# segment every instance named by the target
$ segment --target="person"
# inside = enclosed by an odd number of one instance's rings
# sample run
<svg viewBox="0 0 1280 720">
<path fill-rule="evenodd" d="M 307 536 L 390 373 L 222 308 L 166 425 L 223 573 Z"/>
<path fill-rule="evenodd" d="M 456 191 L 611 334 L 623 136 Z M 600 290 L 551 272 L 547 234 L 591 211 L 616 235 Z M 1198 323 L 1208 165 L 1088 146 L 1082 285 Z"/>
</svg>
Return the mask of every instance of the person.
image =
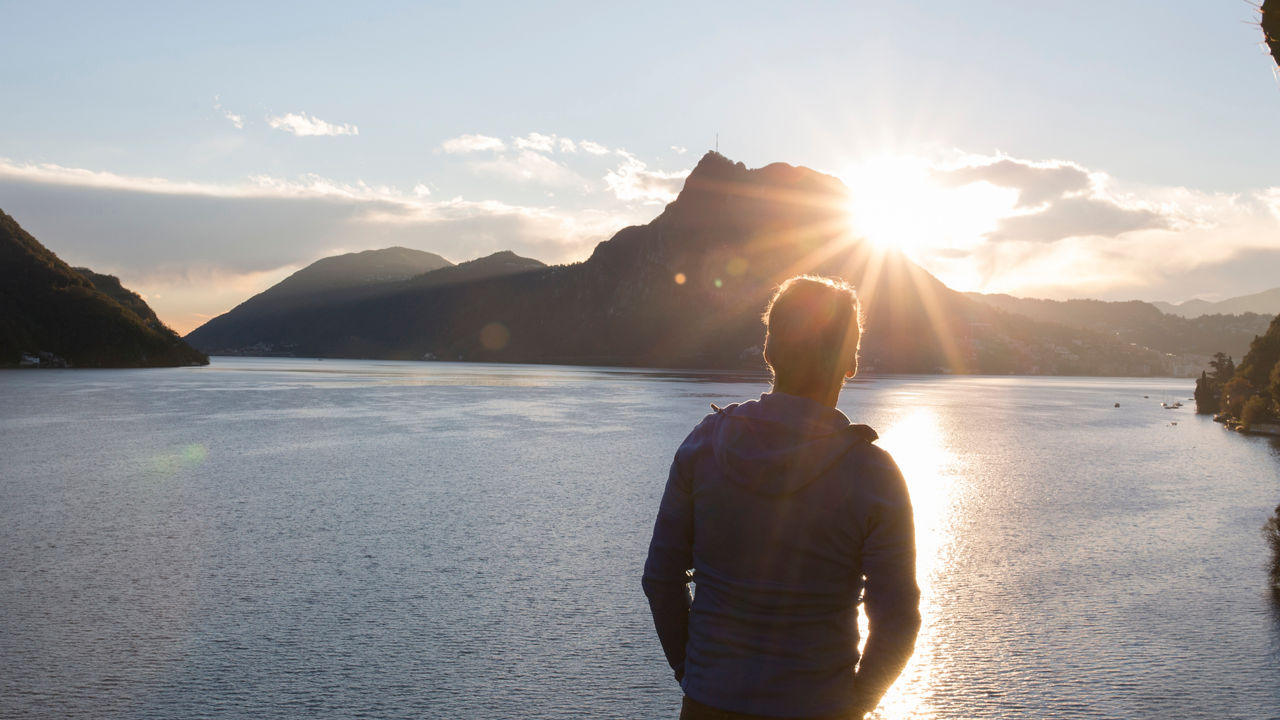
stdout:
<svg viewBox="0 0 1280 720">
<path fill-rule="evenodd" d="M 782 283 L 767 307 L 764 357 L 772 373 L 772 390 L 758 399 L 717 408 L 697 425 L 676 451 L 657 515 L 642 580 L 662 649 L 684 691 L 681 720 L 760 718 L 861 718 L 874 708 L 909 660 L 920 625 L 912 508 L 904 479 L 889 454 L 872 444 L 877 435 L 867 426 L 854 424 L 835 406 L 844 382 L 855 375 L 862 323 L 856 294 L 850 286 L 828 278 L 799 276 Z M 860 597 L 870 628 L 863 654 L 858 651 L 857 605 Z"/>
</svg>

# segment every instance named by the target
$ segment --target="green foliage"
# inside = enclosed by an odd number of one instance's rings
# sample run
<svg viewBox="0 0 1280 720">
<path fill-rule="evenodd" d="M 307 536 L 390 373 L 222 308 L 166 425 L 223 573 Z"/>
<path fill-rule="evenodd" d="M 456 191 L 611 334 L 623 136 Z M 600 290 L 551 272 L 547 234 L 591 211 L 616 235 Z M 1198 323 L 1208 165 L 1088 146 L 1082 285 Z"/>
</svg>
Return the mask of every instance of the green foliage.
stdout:
<svg viewBox="0 0 1280 720">
<path fill-rule="evenodd" d="M 1224 387 L 1222 405 L 1224 411 L 1229 415 L 1236 418 L 1241 417 L 1245 405 L 1255 393 L 1253 388 L 1243 376 L 1237 373 Z"/>
<path fill-rule="evenodd" d="M 1214 369 L 1211 379 L 1220 386 L 1229 381 L 1234 374 L 1235 370 L 1235 365 L 1233 359 L 1229 356 L 1222 352 L 1216 352 L 1212 361 L 1208 364 Z"/>
<path fill-rule="evenodd" d="M 1221 386 L 1203 370 L 1201 375 L 1197 380 L 1194 395 L 1197 413 L 1204 414 L 1214 414 L 1220 411 Z"/>
<path fill-rule="evenodd" d="M 1273 320 L 1265 334 L 1255 337 L 1247 353 L 1237 369 L 1236 374 L 1242 376 L 1255 388 L 1268 388 L 1272 370 L 1280 360 L 1280 314 Z"/>
<path fill-rule="evenodd" d="M 1273 367 L 1270 378 L 1270 393 L 1273 400 L 1277 405 L 1280 405 L 1280 361 Z"/>
<path fill-rule="evenodd" d="M 1216 414 L 1222 409 L 1225 385 L 1231 380 L 1235 372 L 1235 365 L 1232 357 L 1222 352 L 1216 352 L 1209 364 L 1213 369 L 1212 374 L 1202 371 L 1201 375 L 1197 382 L 1194 396 L 1198 413 L 1205 414 Z"/>
<path fill-rule="evenodd" d="M 1280 506 L 1276 506 L 1274 515 L 1266 521 L 1263 527 L 1263 535 L 1271 550 L 1270 575 L 1272 583 L 1272 590 L 1276 599 L 1280 602 Z"/>
<path fill-rule="evenodd" d="M 1219 410 L 1232 417 L 1240 419 L 1246 426 L 1280 416 L 1276 408 L 1280 408 L 1280 314 L 1270 322 L 1267 332 L 1254 338 L 1248 351 L 1238 366 L 1234 366 L 1230 357 L 1219 351 L 1209 365 L 1214 368 L 1212 374 L 1203 373 L 1195 388 L 1198 412 L 1212 412 Z"/>
<path fill-rule="evenodd" d="M 1265 422 L 1270 419 L 1270 400 L 1260 395 L 1255 395 L 1247 400 L 1244 404 L 1240 416 L 1241 421 L 1245 429 L 1250 429 L 1253 425 Z"/>
</svg>

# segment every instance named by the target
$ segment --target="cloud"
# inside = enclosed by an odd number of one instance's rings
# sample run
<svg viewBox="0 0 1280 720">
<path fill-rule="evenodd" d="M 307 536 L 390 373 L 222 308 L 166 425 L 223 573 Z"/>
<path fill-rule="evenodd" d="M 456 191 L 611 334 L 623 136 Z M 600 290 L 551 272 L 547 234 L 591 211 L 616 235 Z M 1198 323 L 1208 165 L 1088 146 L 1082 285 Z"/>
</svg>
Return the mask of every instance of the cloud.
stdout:
<svg viewBox="0 0 1280 720">
<path fill-rule="evenodd" d="M 579 154 L 549 155 L 504 142 L 505 151 L 466 159 L 470 168 L 523 183 L 595 185 L 584 210 L 508 202 L 442 197 L 434 184 L 424 180 L 401 188 L 359 181 L 342 182 L 313 174 L 287 178 L 262 175 L 224 184 L 135 176 L 48 164 L 20 163 L 0 158 L 0 198 L 3 209 L 66 261 L 120 276 L 127 286 L 157 298 L 154 306 L 163 319 L 182 329 L 226 310 L 299 267 L 331 254 L 398 245 L 433 251 L 458 262 L 505 249 L 551 263 L 583 260 L 596 244 L 625 226 L 649 221 L 656 213 L 651 205 L 673 199 L 688 171 L 657 171 L 628 151 L 595 158 L 584 141 L 575 141 Z M 1069 163 L 1039 163 L 1002 157 L 968 158 L 964 167 L 993 166 L 1006 159 L 1025 168 L 1072 167 L 1089 178 L 1085 188 L 1066 171 L 1018 175 L 1018 186 L 1046 198 L 1034 206 L 1022 203 L 1008 183 L 997 185 L 976 177 L 931 191 L 928 214 L 939 218 L 938 227 L 969 227 L 963 234 L 919 249 L 919 262 L 954 288 L 1039 297 L 1093 297 L 1183 300 L 1193 296 L 1253 292 L 1276 286 L 1275 269 L 1280 266 L 1280 187 L 1234 194 L 1128 184 L 1100 172 Z M 518 189 L 539 204 L 543 187 Z M 982 215 L 984 222 L 964 224 L 966 215 Z M 1002 202 L 978 202 L 983 194 L 997 195 Z M 935 164 L 941 174 L 959 166 Z"/>
<path fill-rule="evenodd" d="M 678 155 L 682 155 L 687 152 L 687 148 L 681 146 L 677 146 L 673 145 L 674 146 L 670 146 L 672 151 L 673 151 Z"/>
<path fill-rule="evenodd" d="M 476 134 L 466 134 L 444 141 L 441 146 L 442 151 L 451 154 L 463 154 L 488 151 L 501 152 L 506 149 L 505 143 L 499 138 Z"/>
<path fill-rule="evenodd" d="M 580 150 L 591 155 L 607 155 L 612 151 L 605 146 L 589 140 L 575 140 L 553 134 L 532 132 L 523 136 L 510 138 L 508 142 L 500 138 L 477 134 L 466 134 L 444 141 L 439 149 L 448 154 L 463 154 L 479 152 L 503 153 L 509 148 L 548 155 L 557 153 L 574 154 Z"/>
<path fill-rule="evenodd" d="M 233 113 L 222 106 L 219 98 L 215 98 L 215 103 L 214 108 L 220 112 L 237 129 L 243 129 L 244 125 L 243 116 Z"/>
<path fill-rule="evenodd" d="M 1260 196 L 1273 216 L 1280 222 L 1280 187 L 1273 187 L 1260 192 Z"/>
<path fill-rule="evenodd" d="M 1050 243 L 1073 237 L 1114 237 L 1137 230 L 1170 229 L 1173 220 L 1151 209 L 1122 207 L 1109 199 L 1076 196 L 1057 199 L 1038 212 L 1004 218 L 1000 220 L 995 230 L 986 236 L 993 242 L 1019 242 Z"/>
<path fill-rule="evenodd" d="M 264 176 L 252 178 L 247 182 L 235 184 L 204 183 L 152 177 L 126 176 L 109 172 L 66 167 L 53 164 L 17 163 L 6 158 L 0 158 L 0 181 L 4 180 L 43 185 L 56 185 L 168 195 L 204 195 L 214 197 L 255 197 L 259 196 L 296 197 L 358 192 L 353 186 L 343 186 L 313 177 L 311 181 L 285 181 Z"/>
<path fill-rule="evenodd" d="M 608 172 L 605 177 L 606 185 L 619 200 L 628 201 L 638 200 L 649 204 L 666 203 L 674 200 L 690 171 L 665 172 L 649 170 L 645 163 L 626 151 L 619 150 L 618 154 L 623 157 L 623 162 L 615 169 Z"/>
<path fill-rule="evenodd" d="M 1014 242 L 1051 243 L 1074 237 L 1114 238 L 1125 233 L 1141 230 L 1168 230 L 1181 221 L 1177 203 L 1160 203 L 1134 195 L 1122 198 L 1109 188 L 1115 184 L 1106 173 L 1089 171 L 1077 164 L 1063 161 L 1038 162 L 1000 156 L 994 159 L 984 158 L 960 166 L 935 169 L 930 172 L 931 179 L 941 187 L 954 191 L 981 183 L 1017 191 L 1017 201 L 984 237 L 988 241 L 997 243 Z"/>
<path fill-rule="evenodd" d="M 558 145 L 556 137 L 542 134 L 534 132 L 529 134 L 524 137 L 515 139 L 515 145 L 517 149 L 524 150 L 530 150 L 543 153 L 550 153 L 554 151 Z"/>
<path fill-rule="evenodd" d="M 502 155 L 492 160 L 476 163 L 473 167 L 477 172 L 488 174 L 521 183 L 536 183 L 554 186 L 581 186 L 586 184 L 585 178 L 564 165 L 546 156 L 532 150 L 524 150 L 513 156 Z"/>
<path fill-rule="evenodd" d="M 1091 183 L 1090 174 L 1077 165 L 1058 161 L 1046 163 L 1035 163 L 1005 157 L 989 163 L 933 172 L 935 180 L 945 187 L 956 187 L 977 182 L 987 182 L 993 185 L 1018 190 L 1020 206 L 1033 206 L 1062 197 L 1066 194 L 1088 190 Z"/>
<path fill-rule="evenodd" d="M 596 155 L 608 154 L 609 150 L 600 144 L 585 140 L 577 141 L 553 134 L 549 135 L 534 132 L 522 137 L 512 139 L 516 149 L 527 150 L 549 154 L 556 152 L 574 154 L 580 149 L 589 154 Z"/>
<path fill-rule="evenodd" d="M 551 263 L 582 261 L 595 245 L 623 227 L 652 219 L 643 211 L 624 208 L 572 212 L 500 202 L 431 198 L 424 183 L 408 191 L 365 182 L 343 183 L 312 175 L 292 179 L 258 176 L 227 184 L 175 181 L 48 165 L 21 164 L 0 158 L 0 194 L 5 210 L 38 239 L 67 262 L 120 276 L 127 287 L 157 298 L 153 306 L 162 319 L 184 332 L 200 322 L 200 317 L 222 313 L 302 266 L 328 255 L 398 245 L 424 249 L 460 262 L 504 249 Z"/>
<path fill-rule="evenodd" d="M 957 155 L 950 160 L 921 160 L 923 182 L 910 175 L 900 193 L 920 198 L 927 213 L 912 205 L 906 213 L 889 213 L 884 235 L 891 238 L 895 230 L 912 241 L 911 255 L 946 284 L 956 289 L 1007 293 L 1029 297 L 1176 300 L 1199 296 L 1254 292 L 1277 286 L 1275 270 L 1280 264 L 1280 188 L 1265 188 L 1250 192 L 1222 193 L 1175 186 L 1154 186 L 1126 182 L 1103 171 L 1065 160 L 1039 161 L 1002 156 Z M 886 179 L 868 170 L 867 177 L 852 173 L 853 188 L 862 180 L 874 189 Z M 912 158 L 897 158 L 890 168 L 902 166 Z"/>
<path fill-rule="evenodd" d="M 358 127 L 349 124 L 335 125 L 304 113 L 288 113 L 282 116 L 269 116 L 267 120 L 270 127 L 292 133 L 298 136 L 326 136 L 359 135 Z"/>
</svg>

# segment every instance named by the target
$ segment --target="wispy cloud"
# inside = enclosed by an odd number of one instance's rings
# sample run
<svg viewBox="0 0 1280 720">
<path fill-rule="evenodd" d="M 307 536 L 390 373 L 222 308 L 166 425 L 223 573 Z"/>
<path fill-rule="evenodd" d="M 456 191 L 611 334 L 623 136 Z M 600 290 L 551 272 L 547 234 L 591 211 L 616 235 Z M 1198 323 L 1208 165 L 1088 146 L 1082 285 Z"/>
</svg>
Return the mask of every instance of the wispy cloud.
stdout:
<svg viewBox="0 0 1280 720">
<path fill-rule="evenodd" d="M 157 298 L 154 307 L 164 320 L 181 330 L 190 330 L 202 315 L 221 313 L 303 265 L 331 254 L 400 245 L 428 250 L 461 261 L 506 249 L 551 263 L 583 260 L 595 245 L 623 227 L 648 220 L 647 214 L 623 207 L 569 211 L 490 200 L 436 199 L 424 182 L 406 190 L 366 182 L 345 183 L 315 175 L 287 178 L 256 176 L 234 183 L 207 183 L 134 176 L 47 164 L 23 164 L 0 158 L 0 198 L 4 198 L 4 210 L 66 261 L 118 275 L 129 287 Z"/>
<path fill-rule="evenodd" d="M 639 201 L 650 204 L 659 204 L 669 202 L 678 194 L 689 171 L 664 172 L 648 169 L 646 164 L 630 153 L 620 150 L 616 153 L 623 158 L 623 162 L 616 168 L 608 172 L 605 177 L 605 183 L 618 199 L 624 201 Z"/>
<path fill-rule="evenodd" d="M 361 181 L 354 184 L 336 182 L 311 173 L 295 179 L 287 179 L 266 175 L 253 176 L 239 183 L 214 183 L 174 180 L 164 178 L 123 175 L 110 172 L 67 167 L 49 163 L 20 163 L 0 157 L 0 180 L 43 185 L 53 185 L 150 194 L 184 196 L 204 196 L 218 198 L 328 198 L 350 200 L 391 200 L 399 195 L 386 185 L 370 185 Z"/>
<path fill-rule="evenodd" d="M 1074 196 L 1056 199 L 1037 212 L 1009 217 L 1000 220 L 995 230 L 987 235 L 988 239 L 995 242 L 1023 241 L 1039 243 L 1050 243 L 1072 237 L 1091 237 L 1114 238 L 1126 233 L 1139 230 L 1170 229 L 1173 220 L 1156 210 L 1139 207 L 1124 207 L 1109 199 L 1103 198 Z"/>
<path fill-rule="evenodd" d="M 638 163 L 632 155 L 623 150 L 613 151 L 601 144 L 588 140 L 578 140 L 553 134 L 531 132 L 521 136 L 513 136 L 507 139 L 478 134 L 467 134 L 445 140 L 438 150 L 451 155 L 478 155 L 468 160 L 468 166 L 474 172 L 521 184 L 537 184 L 555 187 L 575 187 L 589 193 L 593 184 L 588 178 L 600 170 L 601 157 L 615 153 Z M 632 199 L 645 199 L 655 195 L 659 177 L 629 177 L 637 168 L 630 167 L 611 173 L 619 177 L 606 181 L 607 187 Z"/>
<path fill-rule="evenodd" d="M 608 147 L 590 140 L 578 140 L 553 134 L 531 132 L 523 136 L 510 137 L 506 142 L 501 138 L 478 134 L 466 134 L 445 140 L 439 149 L 449 154 L 464 154 L 480 152 L 503 153 L 510 147 L 516 150 L 548 154 L 562 153 L 571 154 L 581 151 L 591 155 L 605 155 L 611 152 Z"/>
<path fill-rule="evenodd" d="M 244 125 L 243 116 L 232 112 L 224 108 L 220 102 L 220 98 L 215 98 L 215 103 L 214 108 L 218 111 L 237 129 L 243 129 Z"/>
<path fill-rule="evenodd" d="M 270 127 L 292 133 L 298 136 L 326 136 L 359 135 L 359 130 L 356 125 L 344 124 L 339 125 L 330 123 L 305 113 L 288 113 L 281 116 L 269 116 L 267 120 Z"/>
<path fill-rule="evenodd" d="M 1047 201 L 1059 198 L 1067 194 L 1088 190 L 1091 183 L 1090 174 L 1076 164 L 1057 161 L 1046 163 L 1036 163 L 1004 157 L 992 162 L 966 166 L 934 173 L 934 177 L 945 186 L 958 186 L 978 182 L 987 182 L 995 186 L 1016 189 L 1019 194 L 1019 206 L 1035 206 Z"/>
<path fill-rule="evenodd" d="M 501 152 L 506 149 L 505 143 L 499 138 L 476 134 L 467 134 L 446 140 L 441 144 L 441 150 L 450 154 L 462 154 L 485 151 Z"/>
<path fill-rule="evenodd" d="M 566 166 L 540 153 L 530 150 L 524 150 L 512 156 L 503 155 L 493 159 L 475 164 L 474 169 L 478 172 L 494 175 L 508 180 L 523 183 L 534 183 L 565 187 L 586 185 L 586 179 Z"/>
<path fill-rule="evenodd" d="M 515 145 L 517 149 L 524 150 L 531 150 L 543 153 L 552 153 L 558 146 L 557 137 L 534 132 L 522 137 L 515 139 Z"/>
</svg>

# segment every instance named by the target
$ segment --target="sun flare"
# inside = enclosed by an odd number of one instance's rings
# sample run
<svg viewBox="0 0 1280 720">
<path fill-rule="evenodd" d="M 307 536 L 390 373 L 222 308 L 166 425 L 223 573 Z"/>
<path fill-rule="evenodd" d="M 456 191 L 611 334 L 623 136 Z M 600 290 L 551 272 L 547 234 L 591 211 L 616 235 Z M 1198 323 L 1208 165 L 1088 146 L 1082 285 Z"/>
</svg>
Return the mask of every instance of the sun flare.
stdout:
<svg viewBox="0 0 1280 720">
<path fill-rule="evenodd" d="M 928 254 L 965 253 L 980 244 L 984 235 L 994 230 L 1000 218 L 1009 215 L 1016 201 L 1016 193 L 984 183 L 949 186 L 937 180 L 939 166 L 923 158 L 904 155 L 882 155 L 865 160 L 838 173 L 850 191 L 848 207 L 851 227 L 857 235 L 884 249 L 898 250 L 918 261 Z"/>
</svg>

